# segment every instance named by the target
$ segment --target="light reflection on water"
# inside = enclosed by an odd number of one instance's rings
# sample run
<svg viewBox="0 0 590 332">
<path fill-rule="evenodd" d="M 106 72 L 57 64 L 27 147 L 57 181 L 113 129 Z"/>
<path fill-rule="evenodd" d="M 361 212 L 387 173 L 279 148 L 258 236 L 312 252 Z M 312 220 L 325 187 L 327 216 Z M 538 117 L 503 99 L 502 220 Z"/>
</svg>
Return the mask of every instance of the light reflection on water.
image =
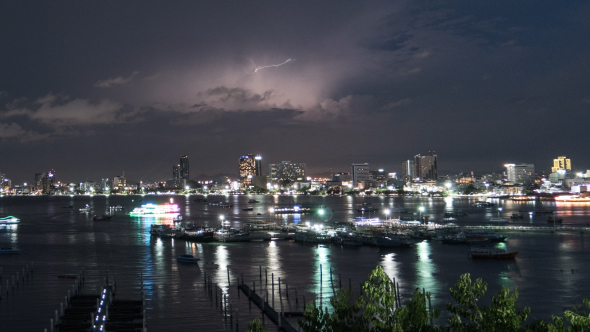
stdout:
<svg viewBox="0 0 590 332">
<path fill-rule="evenodd" d="M 313 245 L 284 241 L 221 244 L 205 243 L 191 243 L 176 239 L 160 239 L 149 235 L 150 226 L 155 223 L 174 224 L 171 218 L 131 218 L 125 213 L 146 203 L 168 203 L 168 197 L 144 197 L 142 202 L 132 201 L 138 196 L 68 197 L 1 198 L 0 209 L 4 215 L 14 215 L 21 218 L 21 225 L 0 228 L 0 244 L 23 249 L 22 255 L 0 257 L 5 276 L 34 261 L 37 268 L 35 280 L 9 301 L 0 300 L 0 330 L 5 331 L 7 324 L 20 324 L 24 330 L 42 330 L 67 291 L 68 283 L 55 278 L 55 274 L 69 274 L 84 266 L 90 279 L 101 279 L 107 269 L 117 273 L 121 297 L 137 297 L 140 289 L 140 275 L 143 274 L 146 293 L 148 323 L 151 330 L 197 330 L 228 331 L 229 327 L 205 291 L 203 277 L 204 272 L 223 287 L 235 307 L 240 307 L 241 327 L 251 318 L 260 316 L 257 310 L 249 311 L 247 301 L 237 299 L 236 280 L 242 273 L 250 286 L 255 279 L 259 288 L 259 265 L 271 273 L 290 283 L 292 308 L 295 287 L 299 289 L 299 306 L 304 293 L 308 302 L 322 295 L 323 306 L 329 305 L 329 297 L 333 294 L 330 282 L 330 267 L 335 277 L 335 287 L 341 275 L 346 288 L 351 276 L 354 293 L 376 264 L 381 264 L 388 275 L 400 282 L 402 299 L 409 297 L 416 287 L 433 293 L 433 306 L 441 307 L 449 298 L 448 290 L 462 273 L 469 272 L 473 278 L 482 277 L 489 285 L 488 296 L 496 293 L 500 286 L 520 289 L 520 305 L 532 305 L 535 317 L 549 317 L 560 312 L 561 308 L 581 301 L 581 296 L 590 292 L 588 284 L 584 279 L 590 272 L 587 260 L 590 251 L 582 233 L 499 232 L 508 236 L 507 242 L 496 246 L 520 252 L 515 261 L 486 261 L 467 259 L 468 247 L 448 245 L 435 241 L 424 241 L 406 249 L 395 248 L 384 250 L 371 247 L 348 247 L 332 245 Z M 186 220 L 190 214 L 197 225 L 219 226 L 219 214 L 242 225 L 249 220 L 265 221 L 271 218 L 279 223 L 320 220 L 310 215 L 270 215 L 267 208 L 292 201 L 321 203 L 334 211 L 332 221 L 344 221 L 357 215 L 356 206 L 366 201 L 381 210 L 385 207 L 404 208 L 417 213 L 419 205 L 426 208 L 424 212 L 434 220 L 441 220 L 446 210 L 467 210 L 469 215 L 452 222 L 462 225 L 485 222 L 489 217 L 497 217 L 497 210 L 472 207 L 479 198 L 420 198 L 350 197 L 334 198 L 311 197 L 255 196 L 261 202 L 254 205 L 255 213 L 242 212 L 242 208 L 248 206 L 249 196 L 209 197 L 210 201 L 226 200 L 234 203 L 233 209 L 223 209 L 194 201 L 190 196 L 175 196 Z M 547 217 L 526 213 L 538 209 L 559 209 L 556 215 L 563 218 L 566 225 L 585 225 L 588 206 L 565 205 L 559 206 L 546 203 L 502 201 L 502 217 L 507 218 L 513 213 L 523 213 L 524 219 L 507 221 L 509 225 L 547 226 Z M 112 205 L 124 205 L 124 212 L 116 212 L 111 223 L 92 222 L 92 216 L 77 211 L 86 204 L 93 206 L 98 214 Z M 179 264 L 175 259 L 186 252 L 202 259 L 198 265 Z M 38 308 L 32 316 L 28 306 L 33 302 Z M 232 287 L 227 288 L 227 267 L 229 268 Z M 73 211 L 60 208 L 67 204 L 74 204 Z M 280 299 L 275 288 L 275 301 Z M 391 217 L 398 215 L 392 210 Z"/>
</svg>

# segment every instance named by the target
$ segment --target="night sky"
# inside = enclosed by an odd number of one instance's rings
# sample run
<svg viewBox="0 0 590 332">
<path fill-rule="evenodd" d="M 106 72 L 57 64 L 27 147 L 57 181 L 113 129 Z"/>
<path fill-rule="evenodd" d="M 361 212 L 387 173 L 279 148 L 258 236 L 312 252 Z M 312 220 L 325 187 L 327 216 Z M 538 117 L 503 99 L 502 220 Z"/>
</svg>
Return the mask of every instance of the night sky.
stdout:
<svg viewBox="0 0 590 332">
<path fill-rule="evenodd" d="M 308 165 L 308 172 L 350 171 L 350 163 L 370 162 L 371 168 L 401 171 L 401 161 L 436 150 L 441 172 L 476 171 L 501 171 L 505 162 L 534 163 L 537 171 L 549 171 L 554 157 L 568 155 L 575 170 L 590 169 L 588 126 L 590 122 L 590 2 L 584 1 L 100 1 L 17 1 L 0 2 L 0 171 L 16 183 L 33 181 L 34 173 L 56 170 L 58 180 L 69 182 L 110 178 L 124 171 L 130 181 L 152 181 L 169 179 L 182 153 L 189 156 L 192 175 L 226 173 L 236 174 L 239 156 L 250 153 L 262 155 L 265 173 L 269 164 L 287 160 Z"/>
</svg>

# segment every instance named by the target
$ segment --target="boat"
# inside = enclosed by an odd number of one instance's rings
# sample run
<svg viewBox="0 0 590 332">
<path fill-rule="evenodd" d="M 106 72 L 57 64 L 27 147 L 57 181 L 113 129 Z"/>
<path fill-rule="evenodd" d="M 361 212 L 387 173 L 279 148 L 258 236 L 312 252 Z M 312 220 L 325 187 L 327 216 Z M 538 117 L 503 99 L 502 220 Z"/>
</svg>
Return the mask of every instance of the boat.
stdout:
<svg viewBox="0 0 590 332">
<path fill-rule="evenodd" d="M 475 206 L 480 207 L 491 207 L 496 205 L 495 203 L 484 201 L 480 201 L 475 203 Z"/>
<path fill-rule="evenodd" d="M 371 244 L 378 247 L 409 247 L 411 244 L 407 236 L 398 234 L 393 234 L 385 234 L 381 236 L 375 237 L 372 239 Z"/>
<path fill-rule="evenodd" d="M 510 218 L 513 219 L 523 219 L 523 215 L 521 214 L 513 213 Z"/>
<path fill-rule="evenodd" d="M 192 255 L 188 254 L 182 254 L 177 258 L 177 262 L 190 263 L 196 263 L 201 260 L 199 259 L 201 258 L 197 258 Z"/>
<path fill-rule="evenodd" d="M 295 241 L 299 242 L 316 243 L 327 243 L 331 242 L 331 237 L 327 233 L 322 231 L 305 230 L 301 230 L 296 232 L 294 237 Z"/>
<path fill-rule="evenodd" d="M 3 247 L 5 248 L 0 248 L 0 254 L 4 254 L 19 253 L 22 251 L 19 249 L 14 248 L 10 247 Z"/>
<path fill-rule="evenodd" d="M 270 221 L 252 221 L 245 224 L 251 229 L 253 229 L 262 230 L 275 228 L 278 225 L 274 222 Z"/>
<path fill-rule="evenodd" d="M 203 227 L 197 227 L 194 225 L 185 225 L 182 236 L 180 238 L 187 241 L 202 242 L 209 242 L 214 240 L 214 230 L 209 228 Z"/>
<path fill-rule="evenodd" d="M 128 214 L 131 216 L 156 216 L 161 215 L 159 216 L 178 214 L 180 210 L 177 204 L 169 204 L 157 205 L 150 203 L 141 206 L 142 207 L 135 208 Z"/>
<path fill-rule="evenodd" d="M 79 211 L 83 213 L 89 213 L 93 210 L 92 209 L 87 203 L 86 206 L 84 208 L 80 208 Z"/>
<path fill-rule="evenodd" d="M 0 225 L 13 224 L 19 223 L 20 221 L 20 219 L 13 216 L 8 216 L 0 218 Z"/>
<path fill-rule="evenodd" d="M 109 208 L 112 210 L 123 210 L 124 208 L 124 207 L 120 205 L 115 205 L 117 206 L 110 206 Z"/>
<path fill-rule="evenodd" d="M 100 216 L 94 215 L 93 220 L 96 221 L 110 221 L 112 217 L 111 215 L 102 215 Z"/>
<path fill-rule="evenodd" d="M 468 234 L 464 232 L 460 232 L 454 235 L 445 237 L 441 239 L 442 243 L 449 244 L 474 244 L 489 243 L 490 241 L 489 237 L 483 234 Z"/>
<path fill-rule="evenodd" d="M 242 208 L 242 211 L 253 211 L 253 208 Z"/>
<path fill-rule="evenodd" d="M 252 204 L 256 203 L 260 203 L 261 202 L 254 199 L 250 199 L 249 201 L 248 199 L 248 203 Z"/>
<path fill-rule="evenodd" d="M 518 253 L 518 251 L 509 252 L 503 249 L 492 247 L 471 247 L 470 250 L 469 255 L 471 258 L 494 259 L 514 259 Z"/>
<path fill-rule="evenodd" d="M 245 232 L 232 228 L 225 228 L 225 227 L 218 230 L 214 233 L 214 240 L 221 242 L 250 242 L 250 237 L 249 233 Z"/>
<path fill-rule="evenodd" d="M 548 220 L 546 221 L 549 223 L 562 223 L 562 218 L 553 218 L 553 216 L 549 216 Z"/>
<path fill-rule="evenodd" d="M 182 234 L 181 232 L 174 229 L 169 225 L 163 224 L 152 224 L 150 228 L 150 234 L 158 237 L 165 238 L 179 238 Z"/>
</svg>

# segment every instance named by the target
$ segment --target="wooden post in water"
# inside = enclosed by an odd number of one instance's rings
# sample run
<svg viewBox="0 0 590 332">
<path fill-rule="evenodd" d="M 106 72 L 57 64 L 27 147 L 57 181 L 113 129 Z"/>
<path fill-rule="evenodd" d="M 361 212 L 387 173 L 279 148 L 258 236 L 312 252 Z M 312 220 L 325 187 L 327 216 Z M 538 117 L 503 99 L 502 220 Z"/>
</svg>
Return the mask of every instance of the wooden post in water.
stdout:
<svg viewBox="0 0 590 332">
<path fill-rule="evenodd" d="M 339 289 L 342 289 L 342 286 L 341 273 L 339 273 Z"/>
<path fill-rule="evenodd" d="M 253 281 L 253 290 L 251 291 L 255 292 L 255 281 Z"/>
<path fill-rule="evenodd" d="M 297 288 L 295 288 L 295 292 L 296 300 L 295 298 L 296 308 L 298 304 L 298 299 Z"/>
<path fill-rule="evenodd" d="M 262 281 L 262 273 L 261 264 L 259 267 L 259 273 L 260 281 Z"/>
<path fill-rule="evenodd" d="M 206 270 L 204 273 L 204 287 L 207 288 L 207 279 Z"/>
<path fill-rule="evenodd" d="M 54 328 L 54 323 L 53 319 L 50 319 L 50 331 L 53 332 Z"/>
<path fill-rule="evenodd" d="M 398 302 L 399 302 L 398 304 L 401 308 L 401 294 L 399 292 L 399 283 L 398 281 L 397 286 Z"/>
<path fill-rule="evenodd" d="M 287 300 L 289 297 L 288 289 L 288 285 L 286 282 L 285 284 L 286 290 L 286 294 Z"/>
<path fill-rule="evenodd" d="M 230 285 L 230 276 L 229 267 L 227 267 L 227 272 L 228 284 L 228 288 Z"/>
<path fill-rule="evenodd" d="M 267 268 L 265 268 L 265 284 L 269 283 L 268 282 L 267 273 Z"/>
<path fill-rule="evenodd" d="M 274 273 L 271 273 L 271 284 L 272 294 L 271 292 L 272 296 L 272 305 L 274 308 L 274 296 L 275 298 L 274 293 Z"/>
</svg>

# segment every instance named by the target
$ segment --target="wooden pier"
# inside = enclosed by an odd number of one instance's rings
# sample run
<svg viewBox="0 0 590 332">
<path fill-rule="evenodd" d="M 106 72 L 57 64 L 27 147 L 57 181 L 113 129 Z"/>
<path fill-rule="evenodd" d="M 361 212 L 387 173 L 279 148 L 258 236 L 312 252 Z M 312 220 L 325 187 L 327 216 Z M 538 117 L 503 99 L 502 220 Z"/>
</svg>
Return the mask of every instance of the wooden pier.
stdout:
<svg viewBox="0 0 590 332">
<path fill-rule="evenodd" d="M 242 283 L 238 285 L 238 289 L 248 296 L 249 300 L 258 306 L 262 311 L 273 323 L 277 324 L 280 329 L 287 332 L 296 332 L 297 330 L 288 322 L 283 318 L 285 313 L 283 312 L 278 312 L 269 305 L 268 301 L 266 301 L 257 294 L 249 287 L 246 284 Z M 302 313 L 289 313 L 288 316 L 302 315 Z"/>
</svg>

